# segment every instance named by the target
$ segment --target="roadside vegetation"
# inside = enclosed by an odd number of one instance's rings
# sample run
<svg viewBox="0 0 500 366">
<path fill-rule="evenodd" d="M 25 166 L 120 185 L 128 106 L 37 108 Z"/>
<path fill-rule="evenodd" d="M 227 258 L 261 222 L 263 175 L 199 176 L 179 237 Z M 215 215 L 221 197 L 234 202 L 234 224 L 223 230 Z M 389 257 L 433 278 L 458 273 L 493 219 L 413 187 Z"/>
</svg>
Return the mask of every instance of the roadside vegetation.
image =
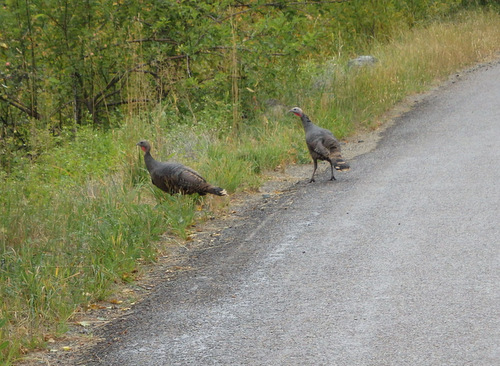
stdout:
<svg viewBox="0 0 500 366">
<path fill-rule="evenodd" d="M 108 297 L 114 283 L 131 282 L 142 263 L 153 263 L 165 250 L 160 239 L 164 235 L 187 239 L 193 224 L 225 210 L 230 201 L 227 197 L 168 196 L 152 186 L 136 143 L 143 138 L 152 141 L 152 154 L 159 160 L 175 159 L 199 171 L 208 180 L 232 193 L 256 189 L 262 181 L 262 172 L 287 164 L 310 162 L 300 123 L 285 111 L 298 105 L 320 125 L 332 130 L 340 139 L 360 129 L 372 129 L 386 111 L 410 94 L 422 92 L 461 69 L 498 56 L 500 49 L 500 12 L 493 1 L 390 1 L 368 2 L 355 0 L 334 2 L 273 2 L 249 1 L 247 6 L 229 1 L 203 2 L 150 2 L 120 7 L 121 2 L 98 3 L 55 1 L 49 13 L 38 1 L 2 5 L 0 20 L 0 363 L 9 365 L 28 350 L 44 346 L 47 336 L 63 332 L 74 311 Z M 369 53 L 379 61 L 371 67 L 349 67 L 348 60 Z"/>
</svg>

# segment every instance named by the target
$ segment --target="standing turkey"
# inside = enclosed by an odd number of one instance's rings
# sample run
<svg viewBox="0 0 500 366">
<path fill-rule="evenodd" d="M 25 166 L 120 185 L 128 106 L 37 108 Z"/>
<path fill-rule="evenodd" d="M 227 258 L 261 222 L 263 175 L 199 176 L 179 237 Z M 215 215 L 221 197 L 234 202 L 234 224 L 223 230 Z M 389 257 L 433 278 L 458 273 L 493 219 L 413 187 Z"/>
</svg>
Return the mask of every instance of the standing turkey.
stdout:
<svg viewBox="0 0 500 366">
<path fill-rule="evenodd" d="M 151 146 L 148 141 L 142 140 L 136 144 L 145 152 L 144 158 L 145 163 L 154 185 L 164 191 L 170 194 L 182 193 L 183 194 L 192 194 L 197 193 L 200 195 L 204 195 L 208 193 L 220 196 L 227 196 L 226 190 L 209 184 L 201 175 L 192 169 L 179 163 L 167 162 L 160 162 L 154 159 L 150 152 Z"/>
<path fill-rule="evenodd" d="M 308 116 L 298 107 L 294 107 L 289 111 L 300 117 L 304 128 L 306 141 L 309 151 L 314 163 L 314 168 L 312 176 L 309 182 L 315 182 L 314 176 L 317 168 L 317 160 L 329 161 L 331 168 L 331 176 L 330 180 L 336 180 L 333 173 L 334 169 L 342 171 L 346 171 L 350 169 L 349 165 L 344 160 L 341 155 L 340 143 L 329 130 L 319 127 L 312 123 Z"/>
</svg>

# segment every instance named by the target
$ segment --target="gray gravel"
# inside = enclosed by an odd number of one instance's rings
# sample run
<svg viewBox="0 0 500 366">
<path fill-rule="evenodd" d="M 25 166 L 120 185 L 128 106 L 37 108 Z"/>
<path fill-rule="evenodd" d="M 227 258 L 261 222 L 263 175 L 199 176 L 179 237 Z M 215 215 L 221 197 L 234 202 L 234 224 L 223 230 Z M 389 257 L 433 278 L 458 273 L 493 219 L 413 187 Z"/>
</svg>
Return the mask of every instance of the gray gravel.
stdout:
<svg viewBox="0 0 500 366">
<path fill-rule="evenodd" d="M 317 176 L 316 183 L 306 184 L 310 171 L 290 190 L 257 206 L 245 219 L 224 230 L 210 248 L 196 251 L 190 261 L 193 270 L 180 273 L 175 280 L 160 284 L 152 296 L 135 306 L 133 313 L 109 326 L 102 335 L 106 339 L 83 357 L 80 364 L 90 365 L 375 365 L 500 365 L 500 64 L 494 63 L 465 74 L 430 94 L 388 128 L 375 150 L 351 160 L 351 172 L 336 174 L 337 181 L 329 182 L 327 171 Z"/>
</svg>

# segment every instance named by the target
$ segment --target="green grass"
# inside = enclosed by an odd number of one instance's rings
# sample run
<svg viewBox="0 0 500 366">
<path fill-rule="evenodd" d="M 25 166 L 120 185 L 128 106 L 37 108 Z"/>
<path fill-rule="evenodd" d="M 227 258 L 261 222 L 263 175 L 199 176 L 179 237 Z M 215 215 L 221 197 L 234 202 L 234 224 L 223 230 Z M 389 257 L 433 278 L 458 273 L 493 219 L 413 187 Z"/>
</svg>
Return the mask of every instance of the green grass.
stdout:
<svg viewBox="0 0 500 366">
<path fill-rule="evenodd" d="M 286 113 L 264 112 L 241 126 L 239 136 L 231 132 L 222 114 L 204 112 L 218 123 L 204 123 L 201 115 L 195 122 L 178 125 L 161 110 L 153 110 L 143 118 L 132 118 L 120 129 L 106 132 L 83 129 L 73 141 L 60 145 L 54 144 L 33 163 L 23 158 L 11 172 L 0 179 L 0 361 L 7 365 L 20 356 L 20 350 L 44 346 L 44 335 L 65 330 L 65 323 L 80 306 L 108 297 L 114 283 L 132 281 L 139 262 L 153 262 L 162 249 L 159 238 L 165 233 L 187 239 L 193 224 L 203 219 L 213 210 L 219 212 L 227 206 L 228 198 L 167 195 L 152 186 L 136 142 L 146 137 L 153 143 L 153 154 L 159 161 L 171 157 L 196 169 L 212 183 L 224 187 L 229 193 L 256 189 L 262 181 L 262 172 L 291 162 L 310 162 L 303 138 L 302 126 L 297 118 Z M 376 43 L 362 53 L 377 56 L 379 63 L 373 68 L 350 69 L 346 66 L 349 55 L 340 55 L 320 65 L 305 64 L 293 82 L 283 81 L 283 90 L 295 90 L 294 96 L 284 102 L 290 106 L 299 104 L 319 125 L 332 129 L 340 139 L 361 128 L 375 127 L 381 115 L 409 94 L 421 92 L 458 70 L 499 54 L 500 16 L 495 13 L 465 13 L 452 22 L 435 24 L 401 33 L 390 42 Z M 318 76 L 323 82 L 317 86 Z"/>
</svg>

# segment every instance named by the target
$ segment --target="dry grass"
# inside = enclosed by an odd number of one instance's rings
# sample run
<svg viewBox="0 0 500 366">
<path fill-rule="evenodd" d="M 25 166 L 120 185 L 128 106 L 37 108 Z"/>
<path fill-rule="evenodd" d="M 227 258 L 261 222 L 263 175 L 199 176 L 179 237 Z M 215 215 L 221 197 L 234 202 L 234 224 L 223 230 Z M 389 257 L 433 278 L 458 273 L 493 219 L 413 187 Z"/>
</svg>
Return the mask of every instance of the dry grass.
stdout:
<svg viewBox="0 0 500 366">
<path fill-rule="evenodd" d="M 365 52 L 374 56 L 380 61 L 373 67 L 351 68 L 346 67 L 346 59 L 335 59 L 333 69 L 331 60 L 323 67 L 332 71 L 320 76 L 325 87 L 320 89 L 312 87 L 302 101 L 302 107 L 332 129 L 341 137 L 360 127 L 373 127 L 380 116 L 408 95 L 421 92 L 438 83 L 452 74 L 476 63 L 486 61 L 498 56 L 500 49 L 500 14 L 492 12 L 467 12 L 458 16 L 454 21 L 432 24 L 427 27 L 403 32 L 395 37 L 391 43 L 376 43 Z M 306 74 L 308 69 L 318 68 L 315 64 L 306 68 Z"/>
</svg>

